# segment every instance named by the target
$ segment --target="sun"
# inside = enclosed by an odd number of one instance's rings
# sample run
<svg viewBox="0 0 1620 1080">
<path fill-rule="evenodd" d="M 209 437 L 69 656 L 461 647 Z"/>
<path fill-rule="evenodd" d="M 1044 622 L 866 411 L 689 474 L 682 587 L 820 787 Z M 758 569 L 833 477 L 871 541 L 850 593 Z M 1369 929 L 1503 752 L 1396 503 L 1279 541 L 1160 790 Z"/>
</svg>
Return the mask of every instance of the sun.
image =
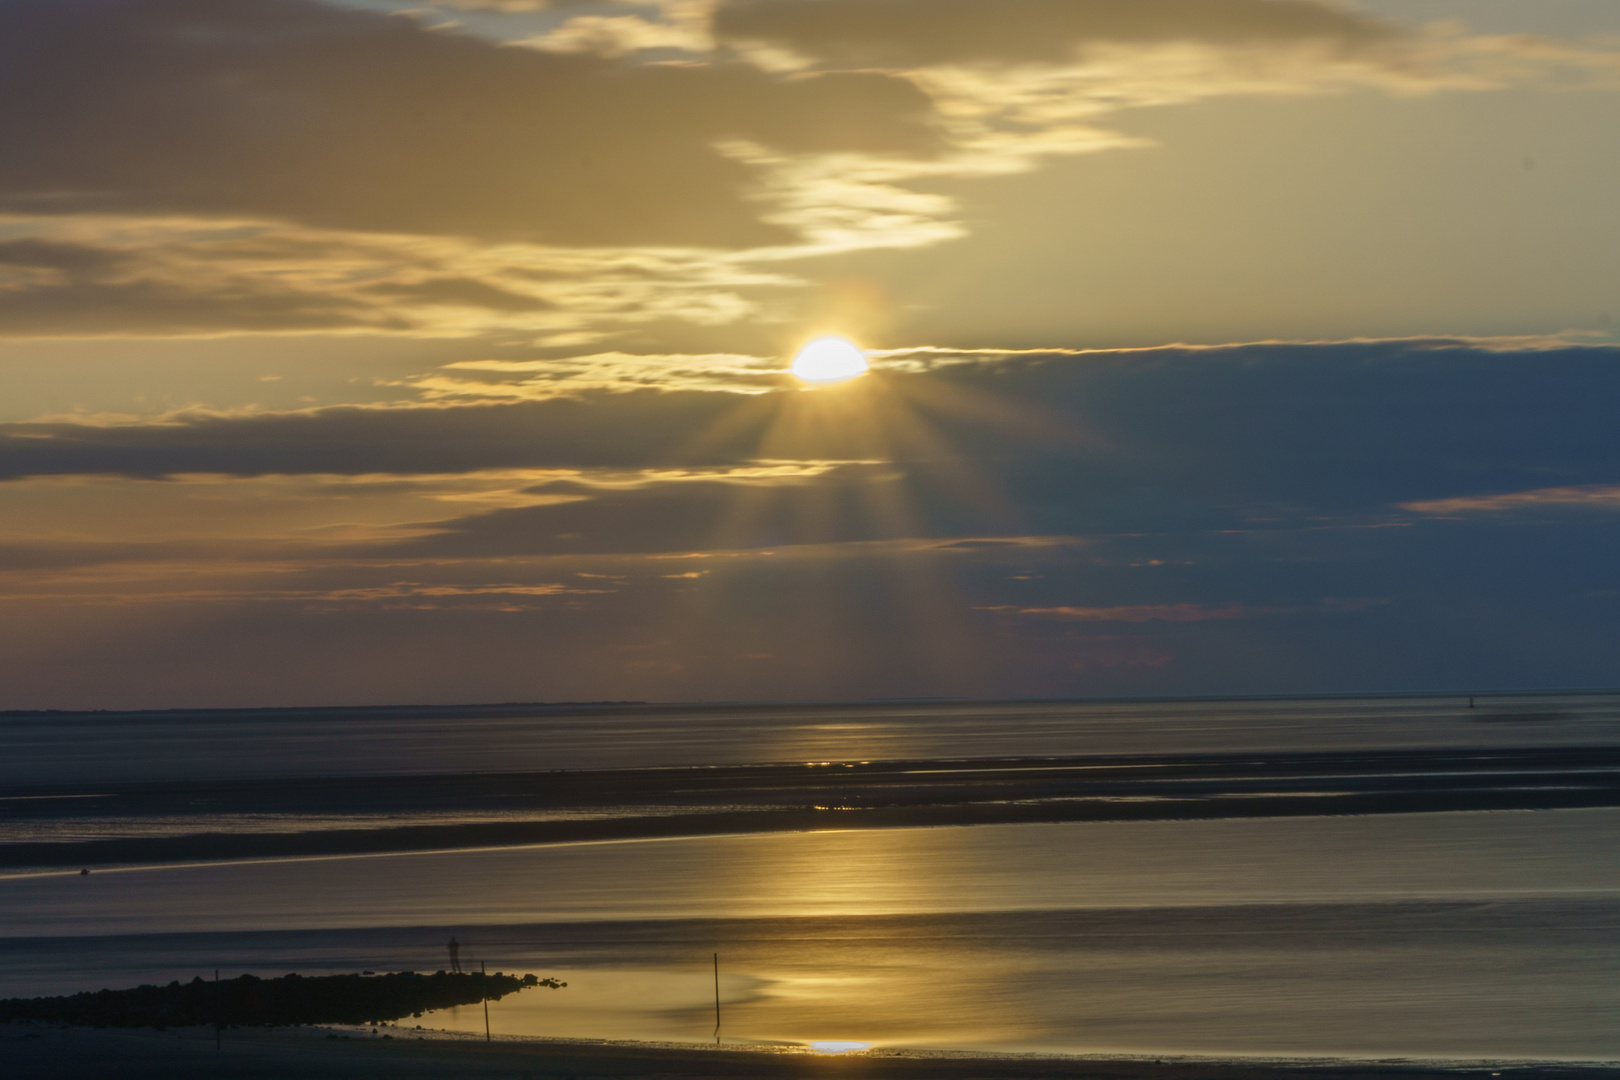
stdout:
<svg viewBox="0 0 1620 1080">
<path fill-rule="evenodd" d="M 791 372 L 800 379 L 808 382 L 827 383 L 846 380 L 866 373 L 869 365 L 865 353 L 849 339 L 836 336 L 823 336 L 811 340 L 802 347 L 791 364 Z"/>
</svg>

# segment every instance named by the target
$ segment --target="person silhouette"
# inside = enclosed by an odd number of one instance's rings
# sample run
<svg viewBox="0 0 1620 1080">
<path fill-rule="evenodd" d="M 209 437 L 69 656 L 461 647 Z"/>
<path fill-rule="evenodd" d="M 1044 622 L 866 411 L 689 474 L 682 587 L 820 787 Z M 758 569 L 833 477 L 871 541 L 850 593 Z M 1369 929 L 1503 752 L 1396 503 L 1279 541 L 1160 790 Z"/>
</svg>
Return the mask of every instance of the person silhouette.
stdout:
<svg viewBox="0 0 1620 1080">
<path fill-rule="evenodd" d="M 459 960 L 460 945 L 456 938 L 452 936 L 447 945 L 449 955 L 451 970 L 457 973 L 461 972 Z"/>
</svg>

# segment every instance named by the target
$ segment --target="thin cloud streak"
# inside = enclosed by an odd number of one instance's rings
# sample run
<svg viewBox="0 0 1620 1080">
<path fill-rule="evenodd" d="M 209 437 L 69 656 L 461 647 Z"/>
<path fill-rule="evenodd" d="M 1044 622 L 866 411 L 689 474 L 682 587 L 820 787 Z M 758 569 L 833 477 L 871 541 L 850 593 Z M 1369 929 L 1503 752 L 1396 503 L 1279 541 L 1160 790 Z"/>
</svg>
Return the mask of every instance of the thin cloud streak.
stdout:
<svg viewBox="0 0 1620 1080">
<path fill-rule="evenodd" d="M 981 609 L 1006 614 L 1046 618 L 1072 622 L 1118 622 L 1133 623 L 1154 622 L 1187 623 L 1247 618 L 1257 613 L 1235 604 L 1214 608 L 1185 603 L 1165 605 L 1130 605 L 1107 607 L 1085 607 L 1069 606 L 1020 608 L 1008 606 L 998 606 Z"/>
<path fill-rule="evenodd" d="M 1603 510 L 1620 510 L 1620 484 L 1538 489 L 1500 494 L 1468 496 L 1441 499 L 1413 501 L 1400 504 L 1402 509 L 1429 516 L 1451 516 L 1475 513 L 1496 513 L 1564 508 L 1585 508 Z"/>
</svg>

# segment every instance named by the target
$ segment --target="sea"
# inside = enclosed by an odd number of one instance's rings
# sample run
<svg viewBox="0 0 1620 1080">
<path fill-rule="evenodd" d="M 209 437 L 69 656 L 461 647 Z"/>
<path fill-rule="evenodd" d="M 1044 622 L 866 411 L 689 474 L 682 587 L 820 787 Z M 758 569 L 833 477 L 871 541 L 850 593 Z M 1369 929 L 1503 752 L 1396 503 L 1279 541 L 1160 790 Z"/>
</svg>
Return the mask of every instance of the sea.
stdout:
<svg viewBox="0 0 1620 1080">
<path fill-rule="evenodd" d="M 1620 1062 L 1620 693 L 1249 700 L 675 706 L 626 704 L 0 715 L 0 997 L 49 995 L 197 978 L 461 968 L 537 974 L 565 981 L 489 1003 L 491 1035 L 839 1050 L 868 1048 L 1178 1058 Z M 1082 787 L 994 794 L 996 806 L 1087 806 L 1082 820 L 992 820 L 906 803 L 920 818 L 862 818 L 876 780 L 807 825 L 790 814 L 782 827 L 622 829 L 602 839 L 492 844 L 479 829 L 557 820 L 631 821 L 782 812 L 780 769 L 872 769 L 898 761 L 894 776 L 951 775 L 951 807 L 977 807 L 973 776 L 1063 775 Z M 246 844 L 319 834 L 345 838 L 334 853 L 173 858 L 190 836 Z M 1167 798 L 1130 787 L 1084 788 L 1093 771 L 1170 770 L 1200 777 L 1196 796 Z M 485 1011 L 474 1006 L 401 1019 L 400 1027 L 484 1035 Z M 1445 796 L 1420 804 L 1379 800 L 1419 788 Z"/>
</svg>

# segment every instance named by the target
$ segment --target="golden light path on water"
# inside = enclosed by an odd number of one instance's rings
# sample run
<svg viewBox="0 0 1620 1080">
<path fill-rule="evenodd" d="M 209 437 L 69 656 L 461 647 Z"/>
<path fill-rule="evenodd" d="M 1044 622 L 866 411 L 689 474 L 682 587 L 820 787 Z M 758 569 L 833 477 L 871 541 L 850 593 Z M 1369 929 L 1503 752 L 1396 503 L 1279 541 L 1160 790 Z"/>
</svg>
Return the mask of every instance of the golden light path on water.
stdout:
<svg viewBox="0 0 1620 1080">
<path fill-rule="evenodd" d="M 494 1035 L 712 1041 L 715 989 L 711 955 L 717 952 L 725 1045 L 920 1047 L 1059 1052 L 1620 1057 L 1615 915 L 1620 899 L 1620 810 L 1598 810 L 1026 825 L 773 834 L 153 868 L 0 879 L 9 934 L 41 939 L 86 938 L 85 971 L 59 988 L 169 981 L 219 966 L 231 971 L 433 970 L 446 965 L 444 942 L 455 932 L 467 960 L 561 978 L 566 990 L 518 993 L 489 1004 Z M 484 1010 L 463 1006 L 399 1023 L 482 1035 Z M 0 978 L 56 990 L 25 971 L 31 952 Z"/>
</svg>

